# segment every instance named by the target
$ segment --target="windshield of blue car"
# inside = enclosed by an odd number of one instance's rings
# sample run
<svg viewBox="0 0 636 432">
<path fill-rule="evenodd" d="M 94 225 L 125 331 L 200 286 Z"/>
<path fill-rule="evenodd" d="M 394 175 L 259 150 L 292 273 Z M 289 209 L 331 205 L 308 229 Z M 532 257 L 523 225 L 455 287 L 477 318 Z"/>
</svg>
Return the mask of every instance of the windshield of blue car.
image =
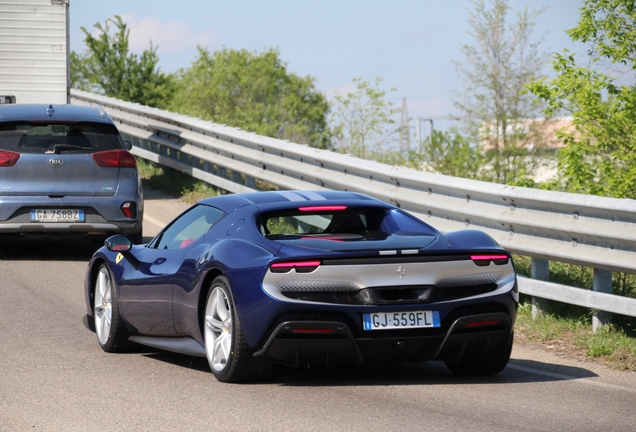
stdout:
<svg viewBox="0 0 636 432">
<path fill-rule="evenodd" d="M 123 149 L 124 145 L 115 126 L 109 124 L 95 123 L 50 123 L 43 122 L 14 122 L 0 123 L 0 150 L 6 150 L 24 154 L 79 153 L 92 153 L 111 150 Z"/>
<path fill-rule="evenodd" d="M 423 247 L 430 242 L 436 233 L 431 227 L 399 210 L 382 208 L 345 208 L 345 205 L 314 209 L 308 208 L 262 213 L 258 224 L 262 235 L 268 239 L 301 246 L 316 247 L 333 250 L 357 248 L 378 247 L 367 243 L 390 243 L 392 247 Z M 360 246 L 352 246 L 356 242 Z"/>
</svg>

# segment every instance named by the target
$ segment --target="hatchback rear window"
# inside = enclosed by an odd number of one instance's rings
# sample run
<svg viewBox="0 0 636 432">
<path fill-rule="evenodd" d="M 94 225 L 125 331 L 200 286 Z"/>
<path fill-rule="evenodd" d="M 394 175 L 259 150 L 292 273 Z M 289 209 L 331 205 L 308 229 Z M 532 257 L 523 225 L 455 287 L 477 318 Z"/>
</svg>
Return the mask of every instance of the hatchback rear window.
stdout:
<svg viewBox="0 0 636 432">
<path fill-rule="evenodd" d="M 48 123 L 45 121 L 41 122 L 0 123 L 0 150 L 6 150 L 24 154 L 67 153 L 92 153 L 120 149 L 125 148 L 115 125 L 96 123 Z"/>
</svg>

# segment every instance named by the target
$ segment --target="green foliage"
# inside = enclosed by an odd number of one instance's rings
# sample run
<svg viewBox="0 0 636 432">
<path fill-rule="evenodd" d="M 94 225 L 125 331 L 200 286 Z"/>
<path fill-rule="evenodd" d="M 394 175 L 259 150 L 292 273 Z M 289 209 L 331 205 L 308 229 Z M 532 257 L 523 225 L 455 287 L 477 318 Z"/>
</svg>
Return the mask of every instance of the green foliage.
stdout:
<svg viewBox="0 0 636 432">
<path fill-rule="evenodd" d="M 72 88 L 90 92 L 99 92 L 98 85 L 92 82 L 87 69 L 88 60 L 86 55 L 80 55 L 73 51 L 70 54 L 70 84 Z"/>
<path fill-rule="evenodd" d="M 92 91 L 96 91 L 112 97 L 154 107 L 163 108 L 167 106 L 174 90 L 173 80 L 172 76 L 162 73 L 157 66 L 159 59 L 156 53 L 157 48 L 152 46 L 152 41 L 148 50 L 144 50 L 141 56 L 129 53 L 129 31 L 126 25 L 118 15 L 113 18 L 106 20 L 105 24 L 98 23 L 94 24 L 100 35 L 94 37 L 85 27 L 81 28 L 85 35 L 85 42 L 89 51 L 82 55 L 71 53 L 71 87 Z M 110 23 L 114 24 L 117 30 L 114 35 L 110 35 Z"/>
<path fill-rule="evenodd" d="M 374 83 L 370 83 L 359 78 L 352 79 L 357 90 L 344 94 L 335 93 L 334 115 L 336 147 L 338 151 L 362 158 L 376 160 L 381 162 L 394 161 L 398 164 L 405 161 L 404 157 L 385 149 L 390 137 L 399 132 L 399 128 L 391 127 L 395 122 L 391 117 L 399 112 L 401 108 L 394 108 L 392 102 L 385 100 L 386 92 L 379 89 L 381 78 L 377 77 Z M 397 91 L 393 87 L 390 91 Z"/>
<path fill-rule="evenodd" d="M 479 174 L 483 161 L 483 156 L 479 148 L 470 144 L 467 139 L 455 131 L 447 132 L 434 131 L 422 144 L 421 153 L 422 161 L 425 167 L 437 173 L 458 177 L 469 178 L 479 178 Z"/>
<path fill-rule="evenodd" d="M 575 130 L 560 130 L 559 135 L 567 147 L 560 152 L 559 166 L 562 185 L 567 191 L 623 198 L 636 198 L 636 86 L 632 81 L 628 84 L 620 84 L 607 66 L 636 70 L 636 7 L 633 0 L 585 0 L 578 26 L 568 31 L 572 40 L 587 43 L 590 47 L 587 59 L 578 64 L 576 56 L 566 51 L 554 57 L 553 66 L 557 76 L 550 81 L 544 79 L 533 82 L 529 87 L 530 91 L 548 104 L 544 112 L 548 116 L 564 111 L 572 113 Z M 609 71 L 604 74 L 601 69 Z"/>
<path fill-rule="evenodd" d="M 208 49 L 198 46 L 198 56 L 189 67 L 178 72 L 178 88 L 170 108 L 178 112 L 280 139 L 285 139 L 319 148 L 330 148 L 330 134 L 327 121 L 329 105 L 324 95 L 316 90 L 313 77 L 301 77 L 288 71 L 277 50 L 271 49 L 258 53 L 241 50 L 224 49 L 211 54 Z"/>
<path fill-rule="evenodd" d="M 613 354 L 616 349 L 620 346 L 619 340 L 615 337 L 610 326 L 607 326 L 602 328 L 596 333 L 587 338 L 579 338 L 579 346 L 581 346 L 585 349 L 588 356 L 595 357 L 608 356 Z"/>
<path fill-rule="evenodd" d="M 507 18 L 510 8 L 507 0 L 493 0 L 491 9 L 487 8 L 484 0 L 478 0 L 475 11 L 470 15 L 470 24 L 476 45 L 466 45 L 461 49 L 466 61 L 456 63 L 458 71 L 465 84 L 465 89 L 460 93 L 455 105 L 465 113 L 470 135 L 474 142 L 485 149 L 485 162 L 482 167 L 481 179 L 500 183 L 527 185 L 545 158 L 542 150 L 546 145 L 545 125 L 528 121 L 535 117 L 538 110 L 531 97 L 524 90 L 525 85 L 534 80 L 539 74 L 547 59 L 538 49 L 540 42 L 530 42 L 535 23 L 531 21 L 541 14 L 542 10 L 516 12 L 516 22 L 508 23 Z"/>
<path fill-rule="evenodd" d="M 144 185 L 154 189 L 158 189 L 171 194 L 179 196 L 185 201 L 189 203 L 194 203 L 204 198 L 217 195 L 218 191 L 212 186 L 202 181 L 197 180 L 191 176 L 180 172 L 176 170 L 153 163 L 137 157 L 137 166 Z"/>
</svg>

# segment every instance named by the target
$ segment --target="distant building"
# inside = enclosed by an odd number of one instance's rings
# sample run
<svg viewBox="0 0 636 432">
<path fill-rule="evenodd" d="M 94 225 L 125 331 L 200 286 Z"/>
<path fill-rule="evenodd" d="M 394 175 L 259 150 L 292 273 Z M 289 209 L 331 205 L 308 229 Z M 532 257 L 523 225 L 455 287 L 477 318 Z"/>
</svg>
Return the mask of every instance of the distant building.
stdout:
<svg viewBox="0 0 636 432">
<path fill-rule="evenodd" d="M 523 135 L 518 141 L 520 147 L 524 147 L 530 150 L 537 148 L 541 148 L 547 151 L 555 151 L 564 146 L 563 142 L 557 137 L 557 130 L 572 128 L 573 117 L 564 117 L 550 120 L 542 119 L 533 119 L 510 124 L 506 128 L 506 133 L 508 136 L 512 135 L 516 132 Z M 496 138 L 504 135 L 503 131 L 493 126 L 486 125 L 483 127 L 482 144 L 487 148 L 492 148 L 496 142 Z"/>
</svg>

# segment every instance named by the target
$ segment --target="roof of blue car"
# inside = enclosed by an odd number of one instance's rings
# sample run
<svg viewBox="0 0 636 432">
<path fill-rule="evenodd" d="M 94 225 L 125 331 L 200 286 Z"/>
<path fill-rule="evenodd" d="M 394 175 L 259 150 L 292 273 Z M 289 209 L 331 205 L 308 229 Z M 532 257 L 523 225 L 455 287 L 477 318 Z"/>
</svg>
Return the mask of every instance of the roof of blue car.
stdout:
<svg viewBox="0 0 636 432">
<path fill-rule="evenodd" d="M 107 123 L 112 124 L 113 122 L 109 115 L 98 105 L 89 106 L 75 105 L 24 104 L 8 104 L 6 105 L 0 105 L 0 122 L 37 121 L 45 120 L 50 121 L 88 122 Z"/>
<path fill-rule="evenodd" d="M 236 209 L 249 205 L 254 205 L 263 210 L 267 210 L 275 208 L 291 208 L 299 206 L 310 206 L 340 204 L 347 204 L 351 205 L 358 201 L 359 204 L 380 205 L 387 205 L 386 203 L 366 195 L 352 192 L 342 191 L 325 191 L 327 190 L 313 191 L 283 190 L 285 191 L 268 191 L 226 195 L 209 198 L 202 200 L 201 203 L 213 206 L 221 209 L 226 212 L 231 212 Z"/>
</svg>

